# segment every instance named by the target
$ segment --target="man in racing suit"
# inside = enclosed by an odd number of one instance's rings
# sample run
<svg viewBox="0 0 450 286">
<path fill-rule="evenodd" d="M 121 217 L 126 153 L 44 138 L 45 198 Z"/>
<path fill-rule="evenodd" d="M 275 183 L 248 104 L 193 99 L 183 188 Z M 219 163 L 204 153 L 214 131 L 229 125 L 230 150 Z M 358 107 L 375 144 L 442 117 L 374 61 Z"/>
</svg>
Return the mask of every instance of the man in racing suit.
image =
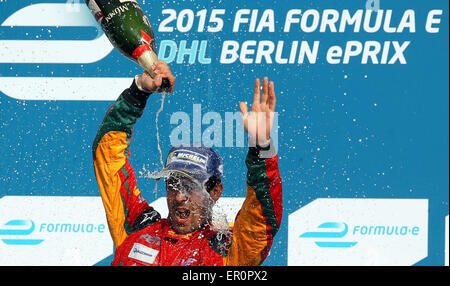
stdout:
<svg viewBox="0 0 450 286">
<path fill-rule="evenodd" d="M 159 91 L 163 78 L 168 78 L 173 86 L 168 92 L 172 92 L 175 80 L 167 64 L 160 61 L 153 68 L 157 75 L 154 80 L 146 73 L 136 77 L 131 86 L 123 92 L 108 111 L 99 129 L 93 144 L 93 156 L 95 172 L 107 218 L 109 228 L 116 250 L 112 265 L 136 266 L 165 265 L 224 265 L 228 266 L 249 265 L 260 265 L 266 258 L 272 245 L 274 237 L 280 226 L 282 214 L 282 186 L 278 166 L 278 158 L 274 150 L 270 135 L 275 107 L 274 84 L 264 77 L 261 102 L 259 78 L 255 83 L 254 100 L 250 114 L 245 103 L 240 103 L 245 129 L 254 142 L 249 149 L 245 162 L 248 169 L 246 198 L 234 222 L 234 226 L 224 233 L 211 226 L 211 212 L 212 206 L 222 193 L 222 160 L 213 149 L 202 146 L 177 146 L 170 150 L 162 176 L 165 171 L 165 176 L 169 213 L 168 218 L 162 219 L 157 211 L 148 205 L 137 186 L 135 173 L 130 163 L 130 144 L 134 126 L 138 118 L 142 116 L 148 98 L 152 92 Z"/>
</svg>

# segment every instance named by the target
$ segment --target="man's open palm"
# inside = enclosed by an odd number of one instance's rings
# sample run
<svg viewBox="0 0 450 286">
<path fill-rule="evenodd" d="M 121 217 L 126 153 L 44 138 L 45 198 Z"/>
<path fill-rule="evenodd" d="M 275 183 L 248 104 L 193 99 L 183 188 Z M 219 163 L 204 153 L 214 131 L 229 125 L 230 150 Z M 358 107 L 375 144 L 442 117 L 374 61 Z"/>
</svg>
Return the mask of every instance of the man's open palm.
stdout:
<svg viewBox="0 0 450 286">
<path fill-rule="evenodd" d="M 257 77 L 255 81 L 255 86 L 253 102 L 251 106 L 251 110 L 249 114 L 247 103 L 241 101 L 239 105 L 242 115 L 245 130 L 255 142 L 258 145 L 263 146 L 268 144 L 270 140 L 270 133 L 273 125 L 276 102 L 276 98 L 274 88 L 274 83 L 269 81 L 268 77 L 263 78 L 262 98 L 261 95 L 260 81 Z"/>
</svg>

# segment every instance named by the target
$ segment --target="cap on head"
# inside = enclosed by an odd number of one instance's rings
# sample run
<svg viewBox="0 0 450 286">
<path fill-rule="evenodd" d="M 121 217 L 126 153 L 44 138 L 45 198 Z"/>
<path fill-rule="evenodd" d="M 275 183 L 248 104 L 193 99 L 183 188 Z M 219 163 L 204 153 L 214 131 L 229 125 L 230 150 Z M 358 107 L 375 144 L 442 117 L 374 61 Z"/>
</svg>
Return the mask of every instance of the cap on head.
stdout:
<svg viewBox="0 0 450 286">
<path fill-rule="evenodd" d="M 223 161 L 219 154 L 212 148 L 204 146 L 180 145 L 181 146 L 172 147 L 167 157 L 165 167 L 158 176 L 161 177 L 165 177 L 174 172 L 178 172 L 203 183 L 213 176 L 217 177 L 218 179 L 222 179 L 223 173 Z"/>
</svg>

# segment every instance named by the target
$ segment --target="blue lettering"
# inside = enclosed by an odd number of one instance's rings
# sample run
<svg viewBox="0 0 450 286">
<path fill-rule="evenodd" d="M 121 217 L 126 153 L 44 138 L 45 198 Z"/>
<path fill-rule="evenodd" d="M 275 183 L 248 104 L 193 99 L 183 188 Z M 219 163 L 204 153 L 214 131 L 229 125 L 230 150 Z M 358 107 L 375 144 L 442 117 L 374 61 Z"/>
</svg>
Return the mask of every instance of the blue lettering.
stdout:
<svg viewBox="0 0 450 286">
<path fill-rule="evenodd" d="M 407 226 L 388 226 L 373 225 L 369 226 L 355 226 L 353 229 L 353 235 L 357 234 L 358 233 L 361 235 L 392 235 L 403 236 L 408 235 L 409 232 L 412 235 L 419 235 L 420 228 L 417 226 L 410 228 Z"/>
<path fill-rule="evenodd" d="M 204 64 L 209 64 L 211 63 L 211 59 L 210 58 L 206 58 L 205 55 L 206 55 L 207 41 L 201 41 L 200 45 L 199 56 L 199 63 Z"/>
<path fill-rule="evenodd" d="M 53 224 L 49 224 L 47 227 L 47 232 L 53 232 L 54 230 L 54 225 Z"/>
<path fill-rule="evenodd" d="M 385 233 L 385 227 L 383 226 L 376 226 L 375 229 L 375 233 L 373 234 L 378 235 L 376 234 L 384 235 Z"/>
<path fill-rule="evenodd" d="M 187 41 L 185 40 L 180 41 L 179 47 L 176 42 L 171 40 L 163 40 L 160 44 L 158 55 L 159 59 L 167 63 L 170 63 L 176 60 L 176 64 L 181 64 L 185 62 L 185 57 L 188 56 L 188 64 L 194 64 L 197 58 L 198 53 L 198 62 L 201 64 L 211 64 L 211 58 L 206 57 L 208 41 L 201 41 L 200 44 L 198 40 L 193 40 L 190 47 L 187 46 Z"/>
<path fill-rule="evenodd" d="M 58 223 L 55 224 L 53 223 L 46 224 L 48 223 L 41 223 L 40 226 L 39 232 L 75 232 L 73 233 L 82 232 L 86 232 L 91 233 L 97 230 L 100 234 L 101 233 L 105 232 L 106 227 L 105 224 L 100 224 L 97 226 L 93 224 L 80 224 Z"/>
<path fill-rule="evenodd" d="M 180 41 L 180 42 L 177 60 L 177 64 L 181 64 L 184 62 L 184 58 L 186 55 L 189 56 L 189 64 L 194 64 L 196 59 L 197 51 L 199 42 L 200 41 L 196 40 L 193 41 L 190 49 L 186 47 L 186 40 L 184 40 Z"/>
<path fill-rule="evenodd" d="M 361 228 L 361 232 L 360 230 L 361 234 L 363 234 L 363 235 L 367 234 L 367 232 L 368 228 L 366 226 L 362 226 Z"/>
<path fill-rule="evenodd" d="M 408 231 L 408 227 L 404 226 L 402 228 L 401 226 L 400 233 L 402 235 L 406 235 Z"/>
<path fill-rule="evenodd" d="M 389 227 L 388 225 L 386 233 L 389 235 L 392 235 L 394 230 L 394 227 Z"/>
<path fill-rule="evenodd" d="M 61 227 L 61 232 L 71 232 L 71 225 L 69 224 L 62 224 Z"/>
<path fill-rule="evenodd" d="M 177 51 L 177 45 L 174 41 L 170 40 L 163 40 L 162 42 L 161 40 L 158 56 L 158 58 L 163 61 L 167 63 L 170 63 L 174 61 L 176 57 Z M 166 56 L 166 51 L 167 47 L 169 50 L 169 54 L 170 55 Z"/>
</svg>

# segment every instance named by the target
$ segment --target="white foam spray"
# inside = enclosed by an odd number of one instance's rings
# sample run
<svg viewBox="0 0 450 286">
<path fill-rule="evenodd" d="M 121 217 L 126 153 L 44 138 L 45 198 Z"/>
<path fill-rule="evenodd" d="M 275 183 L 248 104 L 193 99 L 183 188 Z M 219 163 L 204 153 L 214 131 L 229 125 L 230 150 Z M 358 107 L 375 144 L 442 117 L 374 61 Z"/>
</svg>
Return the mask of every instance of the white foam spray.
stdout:
<svg viewBox="0 0 450 286">
<path fill-rule="evenodd" d="M 160 156 L 160 162 L 162 166 L 163 169 L 164 167 L 164 165 L 162 151 L 160 144 L 159 126 L 158 122 L 160 113 L 163 111 L 165 102 L 166 92 L 163 92 L 161 96 L 161 105 L 159 109 L 156 114 L 155 124 L 156 128 L 157 146 Z"/>
<path fill-rule="evenodd" d="M 165 168 L 164 167 L 163 156 L 160 142 L 159 127 L 159 117 L 160 113 L 164 110 L 164 106 L 165 100 L 167 93 L 162 91 L 161 96 L 161 104 L 159 109 L 156 113 L 155 122 L 156 132 L 157 146 L 159 153 L 160 157 L 161 169 Z M 154 193 L 155 191 L 155 198 L 157 198 L 157 191 L 159 178 L 158 175 L 161 171 L 156 170 L 152 172 L 148 170 L 147 171 L 144 164 L 143 171 L 138 172 L 145 178 L 148 178 L 156 180 Z"/>
</svg>

